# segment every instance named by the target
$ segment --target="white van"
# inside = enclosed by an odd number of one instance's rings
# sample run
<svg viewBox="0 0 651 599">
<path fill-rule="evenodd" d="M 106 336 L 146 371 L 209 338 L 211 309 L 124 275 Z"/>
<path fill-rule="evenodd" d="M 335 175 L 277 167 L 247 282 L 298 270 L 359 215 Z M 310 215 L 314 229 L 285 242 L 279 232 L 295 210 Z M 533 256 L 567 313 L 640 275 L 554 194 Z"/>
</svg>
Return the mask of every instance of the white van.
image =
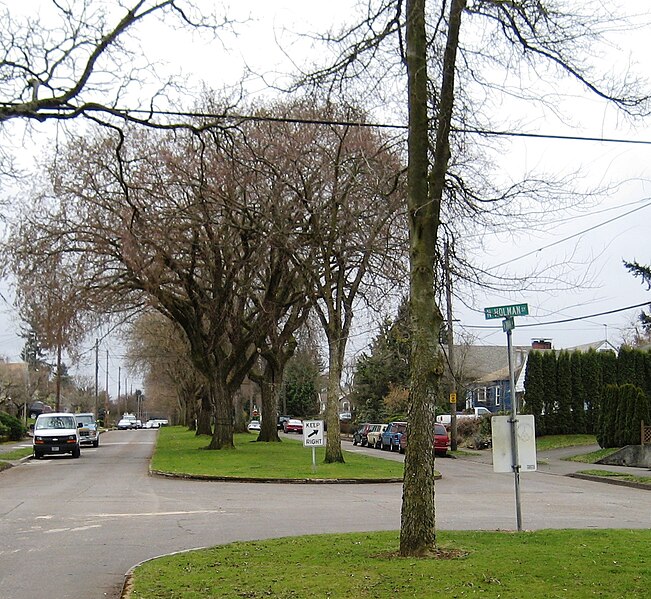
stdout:
<svg viewBox="0 0 651 599">
<path fill-rule="evenodd" d="M 38 459 L 49 453 L 53 455 L 69 453 L 75 458 L 80 458 L 80 440 L 76 418 L 73 414 L 53 412 L 39 415 L 35 421 L 33 436 L 33 456 Z"/>
</svg>

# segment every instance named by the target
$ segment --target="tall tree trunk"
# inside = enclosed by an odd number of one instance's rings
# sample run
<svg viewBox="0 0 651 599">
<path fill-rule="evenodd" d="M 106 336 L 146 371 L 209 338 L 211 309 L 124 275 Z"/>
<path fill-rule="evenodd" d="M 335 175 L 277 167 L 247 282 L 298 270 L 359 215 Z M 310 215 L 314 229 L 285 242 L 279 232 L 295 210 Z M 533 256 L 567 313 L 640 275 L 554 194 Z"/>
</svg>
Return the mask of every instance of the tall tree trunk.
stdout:
<svg viewBox="0 0 651 599">
<path fill-rule="evenodd" d="M 342 361 L 340 343 L 342 342 L 338 340 L 329 340 L 329 368 L 326 407 L 326 423 L 327 429 L 326 442 L 325 463 L 344 463 L 343 453 L 341 447 L 341 439 L 339 419 L 339 402 L 341 391 Z"/>
<path fill-rule="evenodd" d="M 265 355 L 264 361 L 265 365 L 259 384 L 261 393 L 261 412 L 262 416 L 261 429 L 256 441 L 267 442 L 280 442 L 276 425 L 277 421 L 276 415 L 277 411 L 279 391 L 282 383 L 282 374 L 283 366 L 275 358 Z"/>
<path fill-rule="evenodd" d="M 213 433 L 212 423 L 213 413 L 213 408 L 209 390 L 207 386 L 203 385 L 199 391 L 199 397 L 198 399 L 199 407 L 196 428 L 196 435 L 212 435 Z"/>
<path fill-rule="evenodd" d="M 426 555 L 435 549 L 436 540 L 434 465 L 433 439 L 434 429 L 434 407 L 443 373 L 443 360 L 437 345 L 442 318 L 435 296 L 435 278 L 436 246 L 440 207 L 449 157 L 449 136 L 453 102 L 455 61 L 460 22 L 465 0 L 451 0 L 447 45 L 445 50 L 433 168 L 430 173 L 428 157 L 429 133 L 427 108 L 428 104 L 427 42 L 425 26 L 425 0 L 407 0 L 407 56 L 409 121 L 408 158 L 408 200 L 410 235 L 410 285 L 412 320 L 412 365 L 409 416 L 409 450 L 406 455 L 401 519 L 400 552 L 403 556 Z"/>
<path fill-rule="evenodd" d="M 227 386 L 221 384 L 219 380 L 210 381 L 210 394 L 213 399 L 214 413 L 215 418 L 213 434 L 208 449 L 226 449 L 234 447 L 233 432 L 234 434 L 234 411 L 232 398 Z"/>
</svg>

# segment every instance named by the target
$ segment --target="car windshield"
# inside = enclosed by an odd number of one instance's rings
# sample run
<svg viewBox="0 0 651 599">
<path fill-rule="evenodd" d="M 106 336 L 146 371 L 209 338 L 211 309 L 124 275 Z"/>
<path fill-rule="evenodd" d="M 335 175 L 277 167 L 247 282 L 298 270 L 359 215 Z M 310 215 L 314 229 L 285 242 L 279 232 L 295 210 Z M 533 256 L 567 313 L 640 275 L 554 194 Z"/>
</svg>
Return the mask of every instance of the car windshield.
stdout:
<svg viewBox="0 0 651 599">
<path fill-rule="evenodd" d="M 76 418 L 78 424 L 82 424 L 86 425 L 90 424 L 94 424 L 94 419 L 92 416 L 88 415 L 77 415 Z"/>
<path fill-rule="evenodd" d="M 444 426 L 440 424 L 436 424 L 435 427 L 435 434 L 438 435 L 447 435 L 447 431 L 445 427 Z"/>
<path fill-rule="evenodd" d="M 76 427 L 72 417 L 58 416 L 49 416 L 38 419 L 35 427 L 37 430 L 42 429 L 71 429 Z"/>
</svg>

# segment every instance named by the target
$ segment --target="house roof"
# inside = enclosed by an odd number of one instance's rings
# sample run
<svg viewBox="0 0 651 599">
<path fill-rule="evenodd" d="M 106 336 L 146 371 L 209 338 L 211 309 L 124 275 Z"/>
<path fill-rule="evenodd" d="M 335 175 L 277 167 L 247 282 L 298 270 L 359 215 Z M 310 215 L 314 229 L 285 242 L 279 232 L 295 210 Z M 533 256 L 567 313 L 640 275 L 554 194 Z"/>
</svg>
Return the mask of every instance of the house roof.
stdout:
<svg viewBox="0 0 651 599">
<path fill-rule="evenodd" d="M 463 371 L 464 377 L 477 384 L 487 384 L 499 381 L 505 381 L 509 379 L 509 374 L 507 348 L 503 346 L 455 346 L 455 355 L 456 369 Z M 514 373 L 516 381 L 516 390 L 523 390 L 523 374 L 529 352 L 534 351 L 545 352 L 550 351 L 557 352 L 562 350 L 556 349 L 541 349 L 528 346 L 513 346 L 514 356 Z M 594 342 L 566 348 L 566 351 L 575 351 L 586 352 L 590 350 L 601 351 L 618 351 L 606 338 Z"/>
<path fill-rule="evenodd" d="M 507 346 L 455 346 L 455 355 L 456 369 L 462 370 L 466 378 L 476 382 L 490 382 L 498 380 L 507 380 L 509 376 Z M 524 364 L 528 353 L 532 349 L 528 346 L 513 346 L 514 354 L 514 367 L 517 373 Z"/>
</svg>

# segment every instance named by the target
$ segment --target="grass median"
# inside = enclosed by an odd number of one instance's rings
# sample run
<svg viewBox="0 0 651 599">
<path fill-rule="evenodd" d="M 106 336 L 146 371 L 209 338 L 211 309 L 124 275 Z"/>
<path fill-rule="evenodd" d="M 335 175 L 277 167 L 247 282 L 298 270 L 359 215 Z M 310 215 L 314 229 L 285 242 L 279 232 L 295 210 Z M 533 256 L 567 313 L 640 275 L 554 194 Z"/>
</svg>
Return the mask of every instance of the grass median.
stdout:
<svg viewBox="0 0 651 599">
<path fill-rule="evenodd" d="M 223 597 L 294 599 L 373 599 L 381 597 L 418 598 L 479 596 L 489 598 L 531 599 L 604 597 L 613 598 L 645 597 L 651 585 L 651 530 L 546 530 L 526 533 L 447 531 L 438 534 L 441 557 L 418 559 L 397 557 L 398 532 L 383 532 L 309 536 L 252 542 L 242 542 L 160 558 L 142 564 L 133 572 L 131 599 L 201 599 Z"/>
<path fill-rule="evenodd" d="M 210 440 L 207 436 L 197 436 L 183 427 L 161 427 L 156 447 L 151 463 L 152 470 L 168 474 L 223 478 L 264 479 L 292 479 L 299 480 L 322 479 L 343 479 L 372 480 L 403 479 L 403 465 L 401 461 L 388 460 L 353 452 L 344 452 L 345 464 L 323 464 L 325 448 L 316 448 L 316 473 L 312 469 L 312 449 L 303 447 L 301 435 L 294 438 L 285 437 L 280 443 L 256 443 L 257 434 L 235 434 L 235 448 L 231 450 L 210 451 L 205 449 Z"/>
</svg>

